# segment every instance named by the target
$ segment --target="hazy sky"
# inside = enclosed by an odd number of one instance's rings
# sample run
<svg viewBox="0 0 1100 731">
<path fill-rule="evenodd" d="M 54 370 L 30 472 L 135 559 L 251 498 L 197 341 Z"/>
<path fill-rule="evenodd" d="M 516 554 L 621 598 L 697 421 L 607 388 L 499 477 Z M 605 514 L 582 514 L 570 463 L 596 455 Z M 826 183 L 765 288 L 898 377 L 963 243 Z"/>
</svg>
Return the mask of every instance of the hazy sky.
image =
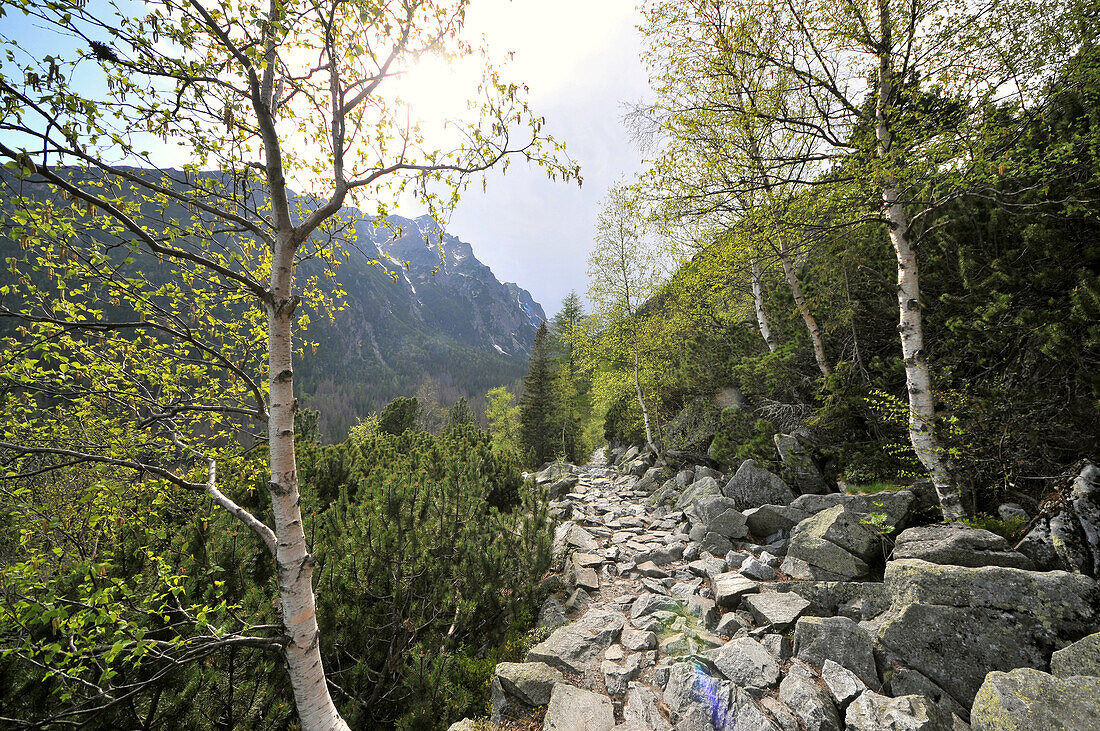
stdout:
<svg viewBox="0 0 1100 731">
<path fill-rule="evenodd" d="M 476 255 L 503 281 L 512 281 L 529 290 L 551 316 L 571 288 L 585 294 L 587 259 L 599 201 L 610 183 L 639 169 L 641 158 L 622 123 L 624 104 L 644 98 L 648 87 L 640 59 L 635 0 L 472 0 L 467 29 L 485 35 L 489 48 L 513 50 L 515 74 L 529 85 L 533 110 L 545 116 L 550 133 L 566 142 L 569 155 L 582 165 L 583 186 L 550 181 L 539 171 L 514 163 L 505 175 L 491 173 L 486 192 L 472 185 L 451 219 L 448 231 L 472 244 Z"/>
</svg>

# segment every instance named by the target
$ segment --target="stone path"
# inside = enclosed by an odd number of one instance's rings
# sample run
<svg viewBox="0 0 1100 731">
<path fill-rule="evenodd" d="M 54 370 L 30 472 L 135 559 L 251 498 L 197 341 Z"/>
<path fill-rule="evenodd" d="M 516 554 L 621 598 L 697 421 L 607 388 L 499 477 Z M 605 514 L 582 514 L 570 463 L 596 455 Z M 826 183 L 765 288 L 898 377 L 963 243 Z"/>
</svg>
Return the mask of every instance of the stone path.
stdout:
<svg viewBox="0 0 1100 731">
<path fill-rule="evenodd" d="M 547 636 L 530 650 L 525 662 L 498 665 L 493 683 L 493 725 L 511 718 L 536 718 L 545 710 L 541 728 L 574 731 L 612 729 L 811 731 L 897 729 L 915 730 L 965 729 L 976 686 L 967 677 L 957 678 L 907 645 L 913 634 L 941 642 L 934 629 L 906 624 L 916 601 L 922 611 L 935 611 L 939 584 L 957 586 L 979 568 L 937 567 L 925 560 L 930 554 L 952 556 L 955 563 L 992 559 L 1007 567 L 1021 560 L 986 531 L 914 529 L 913 538 L 899 541 L 914 557 L 886 564 L 888 586 L 881 581 L 882 540 L 864 524 L 869 510 L 886 510 L 892 523 L 901 527 L 916 500 L 910 492 L 893 493 L 871 503 L 866 496 L 810 493 L 800 497 L 779 478 L 750 464 L 723 486 L 724 477 L 706 466 L 674 473 L 658 470 L 632 454 L 615 467 L 591 464 L 568 473 L 540 472 L 540 481 L 551 484 L 552 509 L 561 520 L 555 537 L 556 591 L 541 609 L 540 624 Z M 1075 639 L 1097 619 L 1088 604 L 1095 596 L 1095 585 L 1057 577 L 1033 591 L 1061 592 L 1058 612 L 1073 618 Z M 1042 574 L 1013 568 L 994 568 L 1005 582 L 1027 582 Z M 943 611 L 958 613 L 959 622 L 976 616 L 958 596 Z M 989 669 L 1007 669 L 980 657 L 976 659 L 978 684 Z M 1025 654 L 1019 665 L 1042 665 Z"/>
</svg>

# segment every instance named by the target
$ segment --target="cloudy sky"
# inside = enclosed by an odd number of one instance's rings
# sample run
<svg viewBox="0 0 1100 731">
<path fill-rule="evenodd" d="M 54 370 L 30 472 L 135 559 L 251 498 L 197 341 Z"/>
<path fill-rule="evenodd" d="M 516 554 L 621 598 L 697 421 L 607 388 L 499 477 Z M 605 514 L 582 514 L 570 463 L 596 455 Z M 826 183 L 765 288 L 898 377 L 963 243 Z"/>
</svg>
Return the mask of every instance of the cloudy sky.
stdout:
<svg viewBox="0 0 1100 731">
<path fill-rule="evenodd" d="M 514 163 L 506 175 L 491 173 L 486 192 L 472 185 L 449 222 L 449 231 L 472 244 L 476 255 L 503 281 L 513 281 L 530 290 L 551 316 L 571 289 L 585 294 L 587 259 L 599 201 L 610 184 L 637 171 L 642 160 L 622 122 L 626 104 L 644 98 L 648 87 L 645 73 L 639 58 L 638 18 L 634 0 L 472 0 L 467 29 L 484 37 L 491 50 L 514 50 L 514 73 L 529 85 L 532 108 L 546 117 L 549 132 L 566 143 L 569 154 L 582 165 L 583 186 L 546 180 L 544 173 Z"/>
</svg>

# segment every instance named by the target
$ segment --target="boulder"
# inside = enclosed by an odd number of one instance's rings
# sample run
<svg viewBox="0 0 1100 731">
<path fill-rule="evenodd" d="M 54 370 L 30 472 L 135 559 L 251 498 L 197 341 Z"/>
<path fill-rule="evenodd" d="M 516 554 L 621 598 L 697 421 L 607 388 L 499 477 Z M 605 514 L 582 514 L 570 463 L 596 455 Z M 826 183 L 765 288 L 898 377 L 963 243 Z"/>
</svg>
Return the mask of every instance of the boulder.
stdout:
<svg viewBox="0 0 1100 731">
<path fill-rule="evenodd" d="M 831 660 L 853 672 L 870 686 L 878 686 L 878 676 L 874 657 L 872 636 L 850 619 L 842 617 L 819 618 L 815 617 L 802 617 L 796 622 L 793 649 L 795 656 L 817 668 L 822 668 L 826 660 Z"/>
<path fill-rule="evenodd" d="M 610 695 L 622 695 L 627 691 L 628 683 L 636 678 L 640 670 L 641 656 L 637 654 L 631 654 L 622 665 L 607 659 L 600 664 L 600 669 L 604 679 L 606 691 Z"/>
<path fill-rule="evenodd" d="M 576 731 L 581 728 L 590 731 L 610 731 L 615 725 L 613 706 L 609 697 L 563 683 L 559 683 L 554 686 L 543 724 L 543 731 Z"/>
<path fill-rule="evenodd" d="M 756 640 L 746 637 L 734 639 L 707 654 L 720 672 L 737 686 L 744 689 L 755 698 L 760 698 L 778 683 L 780 676 L 780 660 Z"/>
<path fill-rule="evenodd" d="M 775 505 L 762 505 L 762 506 L 745 510 L 743 514 L 750 533 L 759 540 L 765 539 L 779 531 L 787 531 L 809 516 L 808 513 L 789 506 Z"/>
<path fill-rule="evenodd" d="M 831 492 L 835 488 L 830 488 L 816 464 L 808 448 L 796 436 L 784 434 L 775 434 L 773 439 L 783 465 L 784 475 L 789 483 L 794 485 L 801 494 L 817 494 Z"/>
<path fill-rule="evenodd" d="M 987 673 L 994 670 L 1005 671 L 1020 667 L 1045 668 L 1051 652 L 1060 644 L 1077 639 L 1096 620 L 1096 583 L 1087 577 L 1058 571 L 1042 573 L 1004 567 L 973 568 L 934 564 L 912 558 L 888 562 L 885 581 L 892 607 L 876 620 L 876 649 L 887 663 L 912 667 L 945 691 L 965 709 L 970 706 Z"/>
<path fill-rule="evenodd" d="M 871 619 L 887 610 L 890 605 L 890 600 L 882 582 L 818 581 L 781 581 L 767 584 L 762 587 L 763 592 L 795 593 L 811 604 L 804 614 L 818 616 L 844 616 L 856 621 Z"/>
<path fill-rule="evenodd" d="M 867 690 L 866 684 L 854 673 L 830 659 L 826 659 L 821 670 L 822 679 L 839 708 L 845 709 L 851 701 Z"/>
<path fill-rule="evenodd" d="M 578 477 L 574 475 L 568 475 L 550 484 L 548 497 L 552 500 L 559 500 L 563 498 L 572 491 L 579 481 Z"/>
<path fill-rule="evenodd" d="M 723 494 L 734 500 L 741 511 L 766 505 L 789 505 L 796 498 L 789 486 L 779 477 L 762 468 L 754 460 L 750 459 L 744 462 L 722 490 Z"/>
<path fill-rule="evenodd" d="M 762 581 L 770 581 L 776 579 L 776 573 L 774 569 L 762 561 L 749 555 L 738 569 L 741 574 L 755 580 Z"/>
<path fill-rule="evenodd" d="M 873 514 L 882 514 L 884 524 L 895 529 L 904 528 L 911 516 L 920 509 L 919 497 L 910 489 L 892 491 L 888 490 L 870 494 L 847 494 L 833 493 L 821 495 L 810 494 L 801 496 L 792 502 L 790 507 L 812 514 L 838 506 L 843 506 L 850 512 L 861 518 L 869 518 Z"/>
<path fill-rule="evenodd" d="M 849 705 L 845 717 L 846 730 L 851 731 L 952 731 L 952 721 L 933 703 L 920 695 L 912 695 L 890 698 L 867 690 Z"/>
<path fill-rule="evenodd" d="M 536 706 L 544 705 L 549 702 L 554 684 L 565 681 L 562 673 L 541 662 L 519 663 L 504 662 L 496 666 L 491 687 L 492 710 L 491 721 L 499 725 L 503 719 L 524 715 Z"/>
<path fill-rule="evenodd" d="M 637 652 L 656 649 L 658 643 L 656 634 L 651 631 L 646 631 L 628 628 L 624 628 L 621 635 L 622 646 L 628 650 Z"/>
<path fill-rule="evenodd" d="M 1011 549 L 1007 541 L 997 534 L 960 523 L 951 523 L 925 526 L 906 529 L 896 539 L 893 555 L 893 559 L 918 559 L 935 563 L 972 567 L 993 566 L 1003 566 L 1024 569 L 1034 569 L 1034 564 L 1027 556 Z"/>
<path fill-rule="evenodd" d="M 751 614 L 755 622 L 761 626 L 768 626 L 776 630 L 782 630 L 793 624 L 810 607 L 810 602 L 793 593 L 779 593 L 769 592 L 758 594 L 748 595 L 743 598 L 742 603 Z"/>
<path fill-rule="evenodd" d="M 664 700 L 672 714 L 672 720 L 678 731 L 682 729 L 705 731 L 732 729 L 741 698 L 734 685 L 722 677 L 713 664 L 701 658 L 692 657 L 673 665 L 668 673 L 668 678 L 664 688 Z"/>
<path fill-rule="evenodd" d="M 796 662 L 790 668 L 779 689 L 778 699 L 792 710 L 806 731 L 840 731 L 841 719 L 829 693 L 817 683 L 808 668 Z"/>
<path fill-rule="evenodd" d="M 672 731 L 672 726 L 661 714 L 658 708 L 659 699 L 657 693 L 649 687 L 633 681 L 628 684 L 627 698 L 623 708 L 623 715 L 626 727 L 631 727 L 639 731 Z M 623 726 L 619 726 L 620 731 L 626 731 Z"/>
<path fill-rule="evenodd" d="M 1053 515 L 1040 517 L 1015 548 L 1031 558 L 1039 568 L 1046 570 L 1059 569 L 1100 577 L 1100 468 L 1086 461 L 1073 482 L 1063 493 L 1063 504 Z"/>
<path fill-rule="evenodd" d="M 872 571 L 868 564 L 832 542 L 812 536 L 801 536 L 798 541 L 793 540 L 779 570 L 794 579 L 824 581 L 847 581 L 868 577 Z"/>
<path fill-rule="evenodd" d="M 736 572 L 728 572 L 716 576 L 713 580 L 714 599 L 720 607 L 728 609 L 736 609 L 744 595 L 758 592 L 759 583 L 749 579 Z"/>
<path fill-rule="evenodd" d="M 1006 672 L 993 671 L 988 674 L 976 694 L 971 712 L 971 728 L 975 731 L 1028 731 L 1044 729 L 1063 731 L 1094 731 L 1100 727 L 1100 678 L 1093 676 L 1077 676 L 1061 678 L 1030 668 L 1019 668 Z"/>
<path fill-rule="evenodd" d="M 563 671 L 582 674 L 589 663 L 601 652 L 618 639 L 625 624 L 624 614 L 608 609 L 596 608 L 588 611 L 584 616 L 572 623 L 555 630 L 547 639 L 531 648 L 526 657 L 527 662 L 541 662 Z"/>
<path fill-rule="evenodd" d="M 1064 648 L 1053 653 L 1050 663 L 1052 675 L 1065 678 L 1077 675 L 1088 676 L 1100 676 L 1100 632 L 1090 635 Z"/>
<path fill-rule="evenodd" d="M 728 538 L 742 538 L 748 534 L 746 519 L 738 509 L 734 500 L 721 495 L 700 497 L 694 504 L 696 513 L 708 532 L 713 532 Z"/>
<path fill-rule="evenodd" d="M 882 559 L 881 539 L 867 524 L 863 523 L 859 515 L 850 511 L 843 505 L 837 505 L 814 515 L 800 522 L 792 532 L 791 546 L 788 550 L 789 556 L 797 542 L 810 538 L 822 539 L 834 544 L 868 564 Z"/>
<path fill-rule="evenodd" d="M 695 505 L 699 500 L 709 497 L 717 497 L 722 495 L 721 489 L 717 481 L 711 477 L 702 477 L 697 479 L 687 486 L 676 501 L 675 507 L 678 511 Z"/>
<path fill-rule="evenodd" d="M 889 676 L 887 687 L 891 696 L 920 695 L 934 702 L 944 713 L 948 718 L 953 714 L 965 719 L 969 717 L 969 708 L 963 707 L 948 693 L 933 681 L 914 669 L 907 667 L 895 667 Z"/>
</svg>

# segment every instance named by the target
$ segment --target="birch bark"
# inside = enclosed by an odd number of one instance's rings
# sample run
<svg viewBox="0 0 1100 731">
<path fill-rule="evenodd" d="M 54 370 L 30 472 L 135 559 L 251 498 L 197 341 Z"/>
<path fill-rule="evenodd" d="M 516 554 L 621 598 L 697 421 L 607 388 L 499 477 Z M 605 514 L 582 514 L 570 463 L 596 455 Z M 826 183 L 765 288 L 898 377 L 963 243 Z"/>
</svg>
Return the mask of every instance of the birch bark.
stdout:
<svg viewBox="0 0 1100 731">
<path fill-rule="evenodd" d="M 877 78 L 877 100 L 875 116 L 876 154 L 886 165 L 882 185 L 883 212 L 898 264 L 897 292 L 899 308 L 899 330 L 909 398 L 909 436 L 916 455 L 931 477 L 940 503 L 944 518 L 949 521 L 961 520 L 964 516 L 958 488 L 944 458 L 944 453 L 935 433 L 935 412 L 929 367 L 924 347 L 917 250 L 911 236 L 909 221 L 890 160 L 892 137 L 889 122 L 889 105 L 894 95 L 891 18 L 889 0 L 878 0 L 881 40 Z"/>
<path fill-rule="evenodd" d="M 751 281 L 755 312 L 759 330 L 770 352 L 776 351 L 778 342 L 770 328 L 763 301 L 762 278 L 758 260 L 754 257 L 751 261 Z"/>
</svg>

